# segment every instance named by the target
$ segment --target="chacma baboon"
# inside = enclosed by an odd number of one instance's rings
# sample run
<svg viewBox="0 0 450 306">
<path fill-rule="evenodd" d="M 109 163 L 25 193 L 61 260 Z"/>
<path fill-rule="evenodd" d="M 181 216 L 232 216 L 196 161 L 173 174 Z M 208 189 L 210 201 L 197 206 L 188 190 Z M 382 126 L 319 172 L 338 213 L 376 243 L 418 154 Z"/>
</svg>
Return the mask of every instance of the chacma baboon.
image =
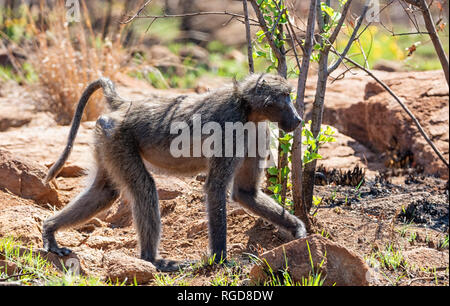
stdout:
<svg viewBox="0 0 450 306">
<path fill-rule="evenodd" d="M 92 180 L 85 190 L 59 212 L 45 221 L 43 227 L 44 248 L 61 256 L 71 252 L 67 248 L 59 248 L 54 236 L 55 231 L 86 221 L 111 205 L 121 192 L 132 204 L 133 217 L 138 237 L 141 258 L 151 262 L 161 271 L 169 271 L 177 269 L 181 263 L 159 258 L 157 253 L 161 230 L 160 212 L 155 182 L 144 164 L 144 160 L 156 168 L 179 174 L 191 174 L 206 171 L 207 177 L 204 187 L 206 196 L 209 230 L 210 250 L 217 260 L 226 258 L 226 200 L 227 188 L 232 184 L 232 198 L 251 211 L 292 233 L 295 238 L 306 236 L 305 226 L 299 219 L 288 212 L 260 190 L 259 185 L 262 169 L 259 165 L 266 159 L 268 143 L 264 144 L 264 152 L 256 156 L 232 157 L 213 156 L 187 157 L 173 157 L 170 151 L 171 141 L 177 136 L 169 132 L 172 122 L 185 122 L 191 127 L 194 114 L 201 114 L 202 123 L 217 122 L 222 128 L 226 123 L 275 122 L 286 132 L 293 131 L 301 121 L 290 99 L 291 87 L 282 77 L 268 74 L 253 74 L 238 82 L 201 95 L 189 95 L 171 99 L 166 98 L 129 101 L 117 96 L 113 82 L 106 78 L 101 78 L 88 86 L 79 101 L 72 123 L 67 145 L 60 158 L 51 168 L 46 178 L 47 182 L 56 177 L 71 151 L 84 109 L 91 94 L 102 87 L 110 111 L 98 119 L 95 127 L 94 156 L 97 165 L 92 171 Z"/>
</svg>

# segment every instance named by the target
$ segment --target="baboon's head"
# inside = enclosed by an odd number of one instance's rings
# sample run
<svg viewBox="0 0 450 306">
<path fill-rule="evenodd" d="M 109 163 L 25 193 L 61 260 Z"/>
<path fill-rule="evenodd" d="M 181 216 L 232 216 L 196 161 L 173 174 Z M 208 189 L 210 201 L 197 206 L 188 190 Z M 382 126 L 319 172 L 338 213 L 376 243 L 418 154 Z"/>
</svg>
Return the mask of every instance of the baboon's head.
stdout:
<svg viewBox="0 0 450 306">
<path fill-rule="evenodd" d="M 290 94 L 292 90 L 292 86 L 283 78 L 277 75 L 265 74 L 260 75 L 254 74 L 248 77 L 240 83 L 240 89 L 243 96 L 249 105 L 250 111 L 249 119 L 252 121 L 259 121 L 268 120 L 272 122 L 277 122 L 280 128 L 286 132 L 291 132 L 299 125 L 302 120 L 295 109 L 290 98 Z"/>
</svg>

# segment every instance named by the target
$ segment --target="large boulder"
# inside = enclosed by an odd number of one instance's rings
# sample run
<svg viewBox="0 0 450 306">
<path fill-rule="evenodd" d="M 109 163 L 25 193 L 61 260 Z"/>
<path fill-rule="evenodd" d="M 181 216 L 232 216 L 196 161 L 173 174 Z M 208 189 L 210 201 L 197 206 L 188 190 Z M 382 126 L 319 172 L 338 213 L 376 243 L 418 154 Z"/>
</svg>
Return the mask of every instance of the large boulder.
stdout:
<svg viewBox="0 0 450 306">
<path fill-rule="evenodd" d="M 259 258 L 262 262 L 254 266 L 250 273 L 250 278 L 252 283 L 261 283 L 270 278 L 270 273 L 267 272 L 269 266 L 275 274 L 282 270 L 288 269 L 294 282 L 301 282 L 303 278 L 308 278 L 309 275 L 313 273 L 312 266 L 314 266 L 314 272 L 317 273 L 321 272 L 321 279 L 324 280 L 324 285 L 351 286 L 364 286 L 369 285 L 370 273 L 369 268 L 362 258 L 355 254 L 351 251 L 319 235 L 313 235 L 306 238 L 298 239 L 282 245 L 272 250 L 265 252 Z"/>
<path fill-rule="evenodd" d="M 320 153 L 323 158 L 318 160 L 318 166 L 322 166 L 328 169 L 339 169 L 345 171 L 354 169 L 356 167 L 363 168 L 366 175 L 375 176 L 377 172 L 382 166 L 379 162 L 379 156 L 362 144 L 354 139 L 338 131 L 333 135 L 337 141 L 323 144 L 320 148 Z"/>
<path fill-rule="evenodd" d="M 448 178 L 448 170 L 425 141 L 412 121 L 397 102 L 372 79 L 366 76 L 356 75 L 334 83 L 328 87 L 324 110 L 323 123 L 336 127 L 340 132 L 353 138 L 376 152 L 384 153 L 390 151 L 401 154 L 410 151 L 414 156 L 412 166 L 422 166 L 426 174 L 438 175 L 444 178 Z M 448 160 L 449 156 L 449 106 L 448 102 L 449 96 L 448 88 L 445 84 L 444 74 L 440 71 L 427 71 L 425 72 L 393 72 L 389 74 L 382 72 L 375 72 L 403 101 L 419 121 L 427 133 Z"/>
<path fill-rule="evenodd" d="M 55 206 L 60 207 L 62 204 L 58 197 L 57 191 L 50 185 L 45 183 L 44 179 L 47 171 L 46 167 L 26 158 L 11 153 L 5 150 L 0 150 L 0 188 L 9 190 L 11 192 L 25 199 L 31 199 L 41 204 L 49 203 Z"/>
</svg>

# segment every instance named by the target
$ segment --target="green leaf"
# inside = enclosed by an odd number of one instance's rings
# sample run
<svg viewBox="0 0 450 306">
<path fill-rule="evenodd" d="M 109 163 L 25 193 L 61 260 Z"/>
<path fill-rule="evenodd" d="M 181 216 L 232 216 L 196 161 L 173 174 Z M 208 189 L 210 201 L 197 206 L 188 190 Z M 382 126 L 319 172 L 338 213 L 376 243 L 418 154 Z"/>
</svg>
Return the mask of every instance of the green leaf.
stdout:
<svg viewBox="0 0 450 306">
<path fill-rule="evenodd" d="M 317 159 L 322 159 L 322 156 L 319 154 L 314 152 L 310 154 L 310 157 L 312 160 Z"/>
<path fill-rule="evenodd" d="M 274 167 L 271 167 L 267 169 L 267 172 L 271 175 L 276 175 L 274 176 L 278 175 L 278 168 Z"/>
<path fill-rule="evenodd" d="M 326 4 L 325 2 L 321 2 L 321 10 L 331 17 L 333 17 L 334 13 L 334 9 L 327 5 Z"/>
<path fill-rule="evenodd" d="M 277 178 L 275 177 L 270 177 L 269 180 L 270 183 L 275 184 L 277 183 Z"/>
</svg>

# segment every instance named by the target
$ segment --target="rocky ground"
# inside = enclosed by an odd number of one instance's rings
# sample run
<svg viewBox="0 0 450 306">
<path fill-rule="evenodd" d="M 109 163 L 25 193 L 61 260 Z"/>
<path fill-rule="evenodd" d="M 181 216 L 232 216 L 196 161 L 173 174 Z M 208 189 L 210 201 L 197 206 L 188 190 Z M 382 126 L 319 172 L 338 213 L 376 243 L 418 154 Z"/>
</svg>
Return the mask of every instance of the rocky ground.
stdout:
<svg viewBox="0 0 450 306">
<path fill-rule="evenodd" d="M 360 268 L 356 280 L 370 266 L 370 275 L 358 284 L 383 285 L 449 285 L 448 248 L 449 207 L 448 200 L 448 170 L 436 157 L 398 105 L 367 76 L 358 73 L 328 85 L 324 122 L 338 129 L 337 142 L 325 145 L 320 153 L 325 157 L 320 163 L 328 181 L 317 182 L 316 193 L 323 201 L 313 209 L 313 231 L 317 234 L 308 238 L 318 259 L 326 244 L 329 256 L 324 268 L 330 276 L 335 269 L 349 269 L 337 264 L 343 258 Z M 39 91 L 10 83 L 0 84 L 0 237 L 12 236 L 35 248 L 41 247 L 41 228 L 43 220 L 65 205 L 83 188 L 84 170 L 89 167 L 89 149 L 93 122 L 84 122 L 81 126 L 71 157 L 56 181 L 48 186 L 41 182 L 48 168 L 58 157 L 65 143 L 69 127 L 56 125 L 51 114 L 38 111 Z M 80 260 L 83 273 L 113 279 L 136 278 L 139 284 L 154 284 L 155 270 L 151 265 L 137 259 L 136 235 L 132 223 L 129 204 L 119 199 L 110 209 L 85 224 L 57 233 L 57 241 L 74 251 L 73 256 Z M 163 226 L 160 255 L 176 259 L 199 259 L 207 253 L 207 225 L 202 187 L 204 179 L 202 175 L 184 178 L 156 175 Z M 440 150 L 449 160 L 448 90 L 442 73 L 431 71 L 418 73 L 377 73 L 405 102 L 417 116 Z M 228 204 L 228 245 L 230 257 L 242 263 L 243 274 L 249 273 L 253 266 L 247 254 L 277 257 L 277 247 L 286 244 L 295 250 L 296 244 L 288 234 L 243 210 L 231 200 Z M 132 97 L 154 94 L 156 90 L 125 78 L 118 86 L 122 96 Z M 337 185 L 332 179 L 333 175 L 339 177 L 356 166 L 365 171 L 365 182 L 360 186 Z M 209 285 L 212 271 L 206 270 L 189 280 L 190 285 Z M 398 266 L 386 264 L 390 249 L 402 255 Z M 313 97 L 314 79 L 310 78 L 307 90 L 307 109 Z M 304 258 L 293 251 L 293 261 Z"/>
</svg>

